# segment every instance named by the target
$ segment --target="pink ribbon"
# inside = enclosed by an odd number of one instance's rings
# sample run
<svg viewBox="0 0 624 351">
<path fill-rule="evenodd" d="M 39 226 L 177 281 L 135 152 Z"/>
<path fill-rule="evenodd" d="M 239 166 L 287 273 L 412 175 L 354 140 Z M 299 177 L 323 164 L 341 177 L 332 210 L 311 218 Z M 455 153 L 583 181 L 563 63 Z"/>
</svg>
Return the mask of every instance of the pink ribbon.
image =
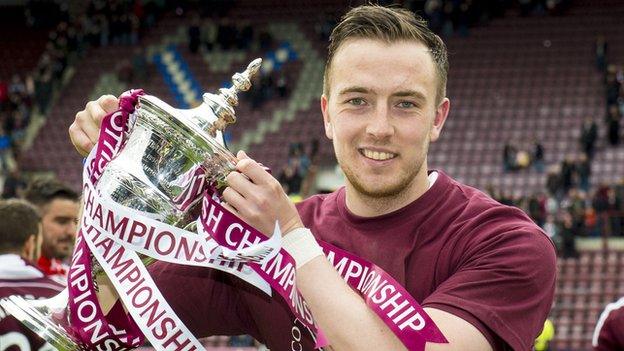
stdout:
<svg viewBox="0 0 624 351">
<path fill-rule="evenodd" d="M 142 332 L 129 316 L 115 308 L 106 317 L 101 309 L 96 294 L 96 288 L 93 282 L 91 260 L 91 252 L 83 239 L 83 234 L 81 230 L 77 234 L 76 246 L 73 253 L 71 265 L 68 274 L 69 318 L 72 333 L 91 349 L 96 349 L 101 345 L 103 349 L 116 350 L 129 350 L 140 346 L 144 339 Z M 132 90 L 120 95 L 118 110 L 104 117 L 102 124 L 95 156 L 87 167 L 92 183 L 96 183 L 104 168 L 112 158 L 121 148 L 129 117 L 133 112 L 139 96 L 144 94 L 142 90 Z M 118 329 L 115 325 L 124 327 Z"/>
<path fill-rule="evenodd" d="M 444 336 L 424 310 L 402 286 L 381 268 L 351 253 L 319 240 L 325 254 L 334 263 L 339 262 L 341 267 L 338 271 L 345 281 L 364 299 L 366 303 L 385 323 L 410 351 L 423 351 L 426 342 L 441 343 L 447 342 Z M 295 260 L 282 248 L 275 257 L 261 265 L 250 261 L 249 266 L 268 282 L 273 289 L 284 298 L 293 313 L 310 331 L 315 338 L 317 347 L 327 346 L 327 342 L 318 326 L 314 321 L 309 308 L 295 285 Z M 265 235 L 249 225 L 231 213 L 207 193 L 204 199 L 200 219 L 204 230 L 220 245 L 233 250 L 243 248 L 268 239 Z M 233 222 L 238 230 L 231 230 Z"/>
</svg>

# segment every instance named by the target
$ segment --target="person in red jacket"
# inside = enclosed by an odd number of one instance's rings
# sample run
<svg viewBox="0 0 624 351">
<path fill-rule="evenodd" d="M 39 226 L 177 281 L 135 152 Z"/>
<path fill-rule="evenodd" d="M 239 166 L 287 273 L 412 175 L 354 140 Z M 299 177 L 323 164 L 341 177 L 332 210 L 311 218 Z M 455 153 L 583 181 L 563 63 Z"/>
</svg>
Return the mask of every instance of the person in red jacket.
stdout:
<svg viewBox="0 0 624 351">
<path fill-rule="evenodd" d="M 44 273 L 65 284 L 67 269 L 66 261 L 72 253 L 77 227 L 77 220 L 79 209 L 79 195 L 72 189 L 58 180 L 47 178 L 39 178 L 33 180 L 28 186 L 23 197 L 36 206 L 41 214 L 42 222 L 42 235 L 43 241 L 41 249 L 42 251 L 37 263 L 39 267 Z"/>
<path fill-rule="evenodd" d="M 41 220 L 36 208 L 23 200 L 12 199 L 0 201 L 0 299 L 13 295 L 19 295 L 26 298 L 48 298 L 56 295 L 63 289 L 62 285 L 45 276 L 43 272 L 34 265 L 39 254 L 42 240 L 41 229 Z M 0 350 L 14 351 L 39 350 L 53 350 L 53 348 L 10 315 L 0 307 Z"/>
</svg>

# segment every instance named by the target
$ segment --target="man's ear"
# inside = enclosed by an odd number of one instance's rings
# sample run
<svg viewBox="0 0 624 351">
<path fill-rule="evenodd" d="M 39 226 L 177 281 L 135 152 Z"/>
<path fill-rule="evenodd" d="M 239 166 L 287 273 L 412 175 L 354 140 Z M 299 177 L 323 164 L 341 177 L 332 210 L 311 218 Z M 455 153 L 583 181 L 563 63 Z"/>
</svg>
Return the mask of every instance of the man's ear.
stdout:
<svg viewBox="0 0 624 351">
<path fill-rule="evenodd" d="M 448 98 L 444 98 L 437 108 L 435 114 L 434 120 L 430 130 L 430 141 L 432 142 L 436 141 L 439 137 L 450 110 L 450 101 Z"/>
<path fill-rule="evenodd" d="M 326 135 L 330 140 L 333 139 L 333 130 L 328 110 L 328 99 L 325 94 L 323 94 L 320 101 L 322 114 L 323 116 L 325 132 Z"/>
<path fill-rule="evenodd" d="M 23 257 L 30 261 L 34 262 L 37 258 L 36 256 L 35 258 L 37 246 L 37 235 L 35 234 L 31 234 L 26 240 L 23 246 L 22 251 L 22 257 Z"/>
</svg>

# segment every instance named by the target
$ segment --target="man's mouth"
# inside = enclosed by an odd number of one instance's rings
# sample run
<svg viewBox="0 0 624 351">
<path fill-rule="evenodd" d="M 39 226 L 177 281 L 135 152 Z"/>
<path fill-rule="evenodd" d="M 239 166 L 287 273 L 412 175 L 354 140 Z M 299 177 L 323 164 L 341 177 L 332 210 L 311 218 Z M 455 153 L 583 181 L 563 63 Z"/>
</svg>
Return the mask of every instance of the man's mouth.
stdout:
<svg viewBox="0 0 624 351">
<path fill-rule="evenodd" d="M 378 151 L 363 148 L 358 151 L 365 157 L 370 159 L 379 161 L 383 161 L 395 158 L 398 154 L 388 152 Z"/>
</svg>

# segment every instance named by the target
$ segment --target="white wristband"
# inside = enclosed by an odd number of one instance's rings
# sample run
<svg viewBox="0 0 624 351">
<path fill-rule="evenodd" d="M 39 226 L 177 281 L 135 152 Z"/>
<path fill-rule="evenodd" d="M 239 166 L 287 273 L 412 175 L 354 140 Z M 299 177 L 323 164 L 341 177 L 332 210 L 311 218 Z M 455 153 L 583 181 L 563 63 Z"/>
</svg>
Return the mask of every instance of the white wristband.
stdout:
<svg viewBox="0 0 624 351">
<path fill-rule="evenodd" d="M 311 232 L 308 228 L 296 228 L 285 235 L 282 239 L 282 247 L 292 256 L 296 263 L 296 268 L 299 268 L 313 259 L 323 254 L 322 250 Z"/>
</svg>

